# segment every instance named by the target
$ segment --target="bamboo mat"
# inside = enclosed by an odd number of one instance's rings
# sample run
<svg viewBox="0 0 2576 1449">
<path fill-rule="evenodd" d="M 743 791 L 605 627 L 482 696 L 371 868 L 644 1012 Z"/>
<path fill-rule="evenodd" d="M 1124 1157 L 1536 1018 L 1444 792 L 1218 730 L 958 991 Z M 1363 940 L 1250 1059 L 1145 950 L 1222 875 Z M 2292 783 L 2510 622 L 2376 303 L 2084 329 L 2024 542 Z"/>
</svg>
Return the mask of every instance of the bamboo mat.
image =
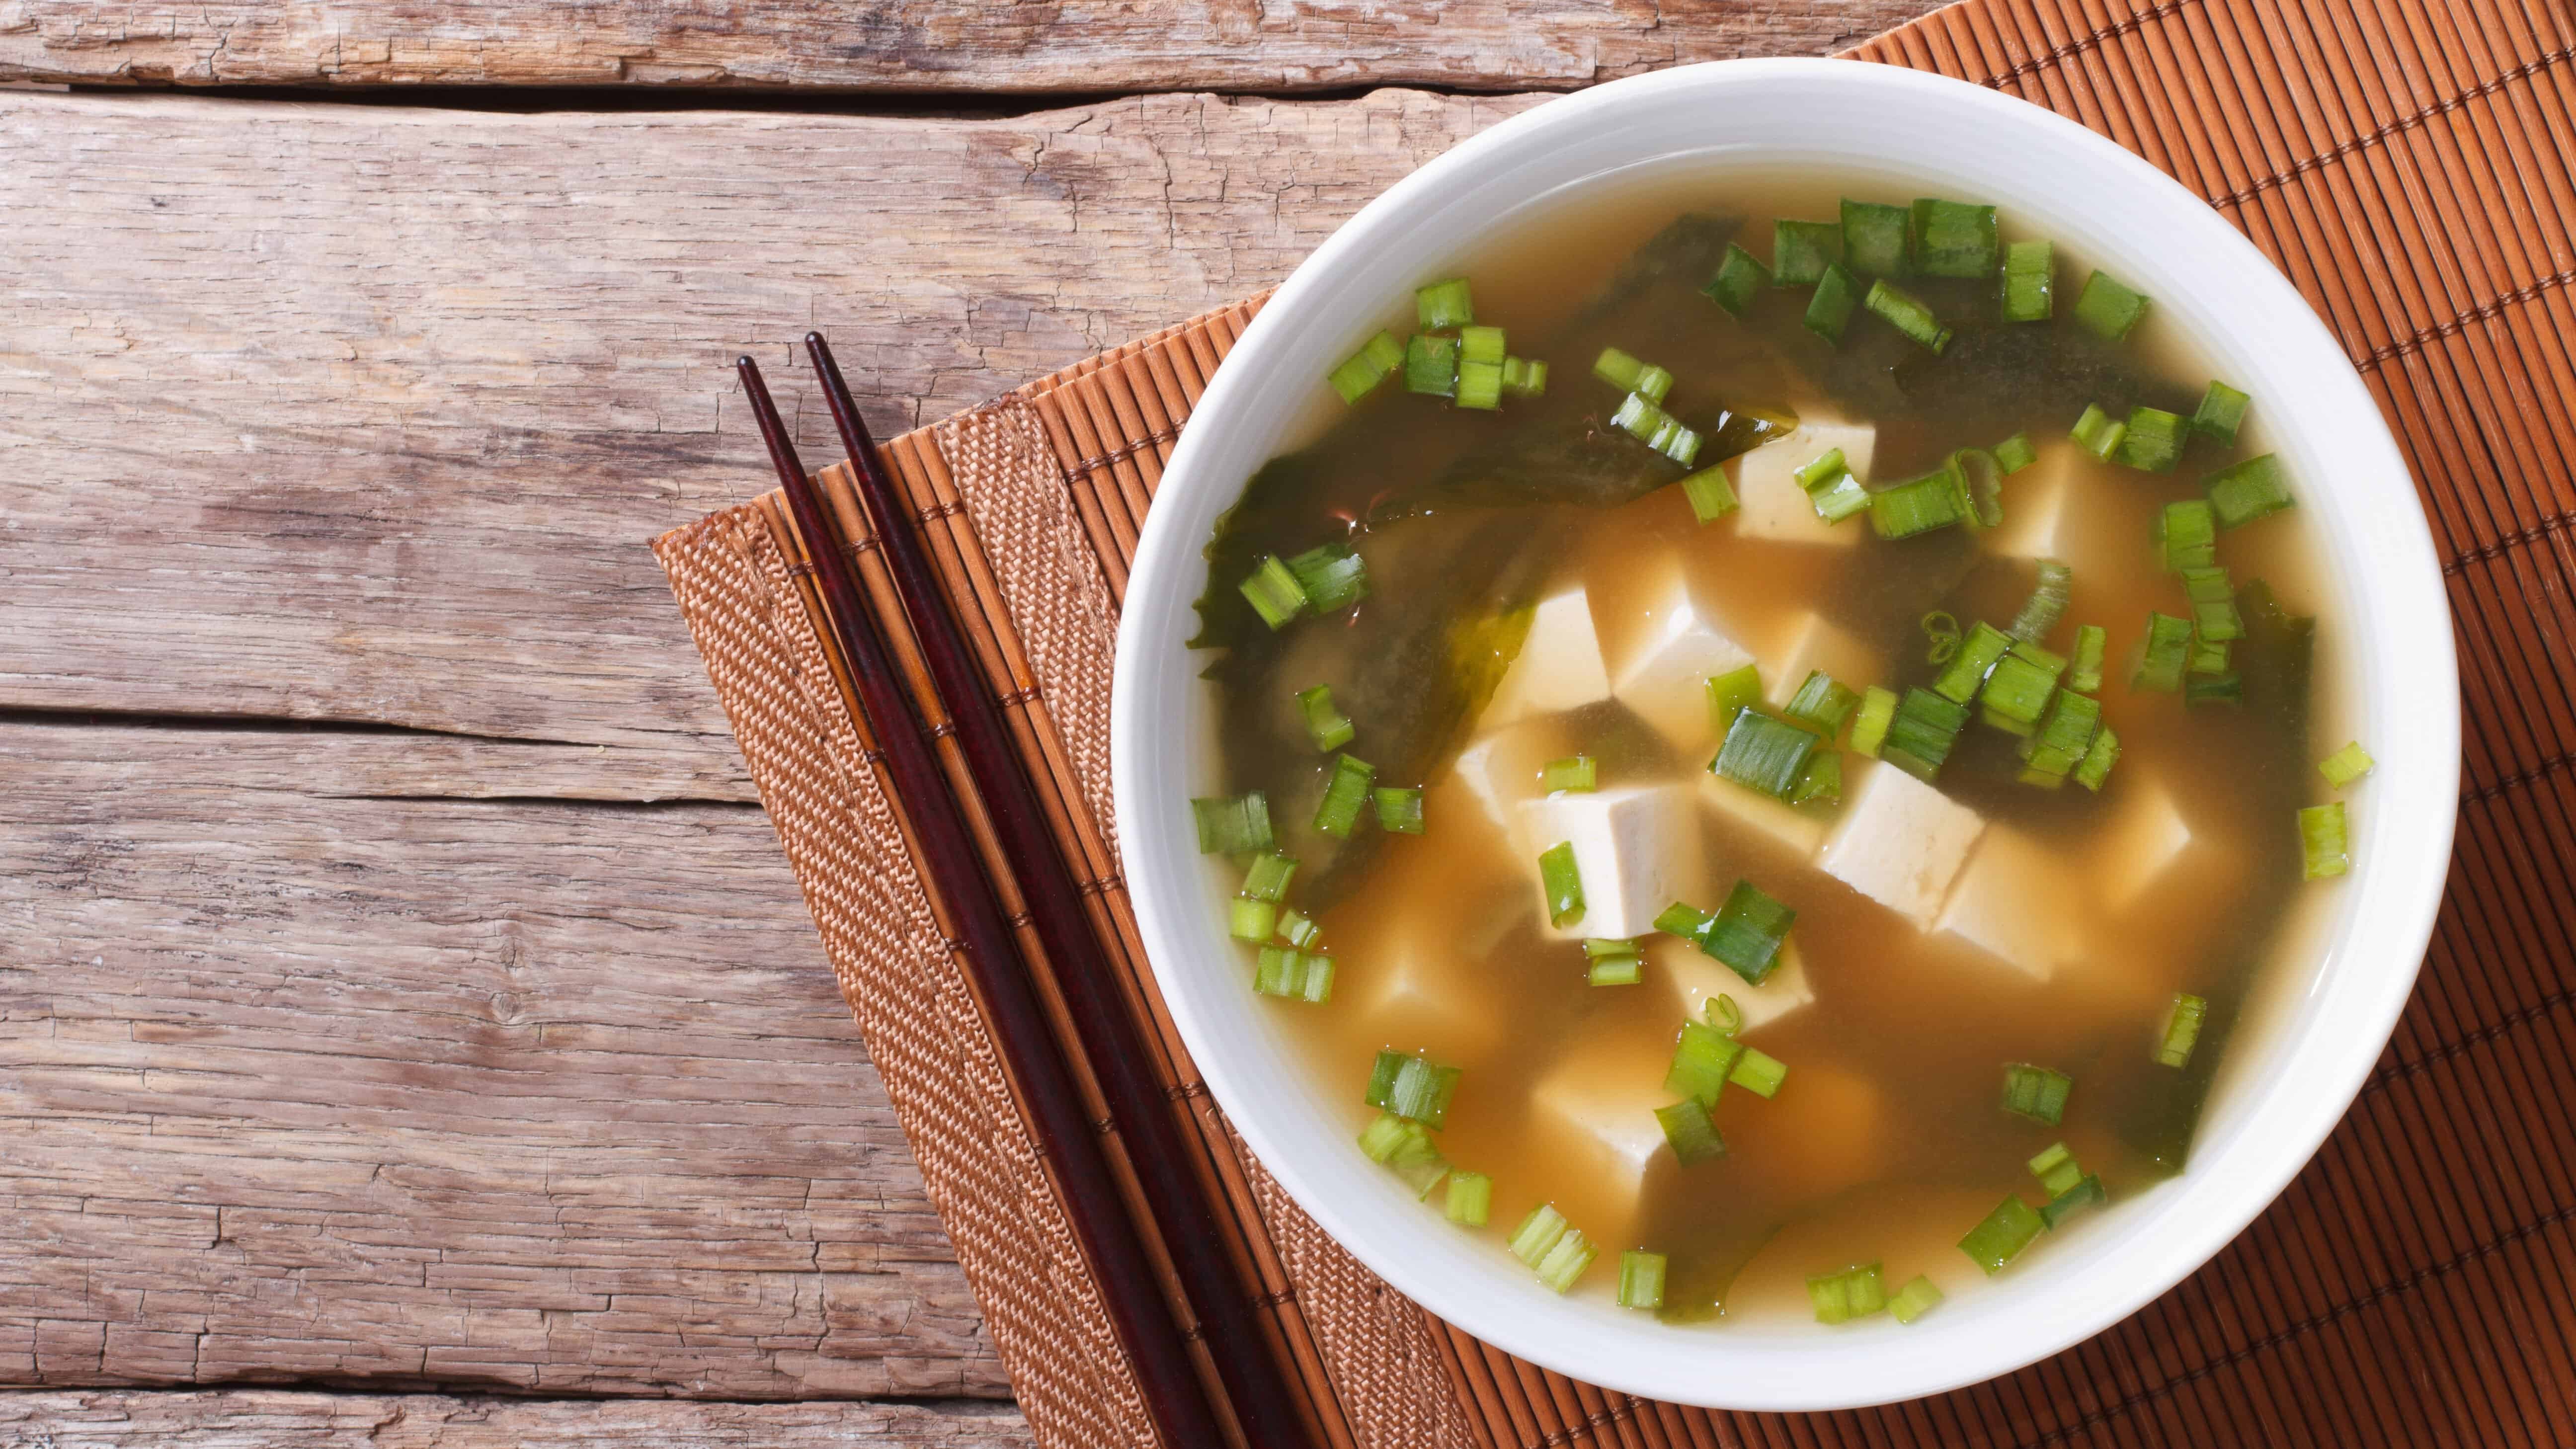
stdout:
<svg viewBox="0 0 2576 1449">
<path fill-rule="evenodd" d="M 2576 683 L 2565 652 L 2576 618 L 2576 300 L 2576 15 L 2548 0 L 1971 0 L 1859 46 L 1854 57 L 1966 77 L 2059 111 L 2135 150 L 2211 201 L 2293 279 L 2342 341 L 2405 448 L 2442 556 L 2461 649 L 2466 758 L 2454 870 L 2417 996 L 2348 1117 L 2280 1201 L 2210 1265 L 2128 1321 L 2063 1355 L 1986 1385 L 1883 1409 L 1812 1416 L 1713 1413 L 1608 1394 L 1509 1358 L 1427 1317 L 1326 1240 L 1242 1151 L 1189 1066 L 1143 968 L 1118 871 L 1106 757 L 1111 633 L 1135 540 L 1174 440 L 1256 300 L 1102 355 L 888 446 L 1109 943 L 1204 1152 L 1197 1165 L 1234 1208 L 1231 1236 L 1330 1444 L 1360 1446 L 1937 1446 L 2576 1445 L 2576 771 Z M 774 495 L 665 535 L 656 544 L 1033 1427 L 1049 1446 L 1148 1444 L 1152 1440 L 931 899 L 914 872 L 870 743 L 846 707 L 794 536 Z M 823 475 L 881 613 L 895 615 L 846 478 Z"/>
</svg>

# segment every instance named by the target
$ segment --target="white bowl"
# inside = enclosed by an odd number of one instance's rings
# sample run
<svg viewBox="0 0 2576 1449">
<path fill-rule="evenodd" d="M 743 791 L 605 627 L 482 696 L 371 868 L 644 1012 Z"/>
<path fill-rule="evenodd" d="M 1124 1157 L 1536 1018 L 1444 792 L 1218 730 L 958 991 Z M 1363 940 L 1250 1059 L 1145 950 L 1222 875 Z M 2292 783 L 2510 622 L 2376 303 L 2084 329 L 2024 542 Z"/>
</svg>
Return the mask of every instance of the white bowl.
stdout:
<svg viewBox="0 0 2576 1449">
<path fill-rule="evenodd" d="M 1906 1399 L 1982 1380 L 2055 1353 L 2113 1324 L 2173 1286 L 2242 1230 L 2299 1171 L 2346 1109 L 2389 1035 L 2417 972 L 2446 874 L 2458 785 L 2458 707 L 2449 615 L 2430 538 L 2404 464 L 2369 395 L 2333 338 L 2289 283 L 2217 213 L 2127 150 L 2043 109 L 1947 78 L 1850 61 L 1751 60 L 1680 67 L 1554 100 L 1467 141 L 1372 202 L 1299 267 L 1242 339 L 1201 401 L 1164 477 L 1132 570 L 1119 642 L 1114 711 L 1115 794 L 1126 874 L 1157 979 L 1200 1071 L 1251 1147 L 1306 1211 L 1375 1272 L 1435 1314 L 1500 1348 L 1600 1387 L 1736 1410 L 1824 1410 Z M 1504 218 L 1571 187 L 1607 186 L 1656 168 L 1810 161 L 1910 176 L 1924 193 L 1980 198 L 2114 268 L 2201 343 L 2216 371 L 2250 390 L 2328 562 L 2327 638 L 2340 647 L 2345 712 L 2380 764 L 2352 798 L 2354 875 L 2320 889 L 2313 960 L 2276 968 L 2260 1029 L 2238 1031 L 2211 1097 L 2189 1167 L 1913 1324 L 1670 1327 L 1601 1301 L 1551 1295 L 1503 1251 L 1496 1233 L 1461 1233 L 1360 1155 L 1344 1108 L 1303 1070 L 1228 939 L 1189 825 L 1188 797 L 1213 787 L 1208 701 L 1187 648 L 1209 530 L 1258 466 L 1311 431 L 1327 371 L 1381 324 L 1393 302 L 1461 260 L 1454 239 L 1494 235 Z"/>
</svg>

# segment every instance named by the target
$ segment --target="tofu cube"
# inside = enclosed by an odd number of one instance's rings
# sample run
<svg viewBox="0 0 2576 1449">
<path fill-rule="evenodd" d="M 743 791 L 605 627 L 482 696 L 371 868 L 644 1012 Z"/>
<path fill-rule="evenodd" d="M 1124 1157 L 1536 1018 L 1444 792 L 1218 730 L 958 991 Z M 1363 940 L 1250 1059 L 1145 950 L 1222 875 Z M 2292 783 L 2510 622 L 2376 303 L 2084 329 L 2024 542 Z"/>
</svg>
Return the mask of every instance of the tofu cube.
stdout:
<svg viewBox="0 0 2576 1449">
<path fill-rule="evenodd" d="M 1618 1232 L 1632 1217 L 1647 1173 L 1660 1154 L 1669 1155 L 1663 1130 L 1654 1112 L 1674 1099 L 1661 1085 L 1669 1064 L 1669 1041 L 1649 1050 L 1622 1036 L 1605 1036 L 1581 1042 L 1551 1066 L 1531 1090 L 1529 1131 L 1559 1172 L 1549 1192 L 1570 1219 L 1599 1237 Z"/>
<path fill-rule="evenodd" d="M 2078 963 L 2085 936 L 2079 909 L 2089 894 L 2085 879 L 2062 853 L 2019 831 L 1998 826 L 1985 831 L 1938 918 L 1937 930 L 2039 982 L 2049 981 L 2058 970 Z"/>
<path fill-rule="evenodd" d="M 1800 425 L 1784 436 L 1738 457 L 1725 465 L 1740 502 L 1736 528 L 1739 535 L 1773 541 L 1849 547 L 1870 532 L 1866 520 L 1855 517 L 1833 525 L 1820 518 L 1794 473 L 1831 449 L 1841 448 L 1850 471 L 1864 482 L 1869 480 L 1875 437 L 1875 427 L 1820 419 L 1802 419 Z"/>
<path fill-rule="evenodd" d="M 1458 780 L 1475 799 L 1512 854 L 1520 851 L 1520 806 L 1545 795 L 1540 774 L 1546 763 L 1578 753 L 1572 730 L 1557 718 L 1543 716 L 1481 735 L 1462 750 L 1453 767 Z"/>
<path fill-rule="evenodd" d="M 2113 774 L 2114 816 L 2104 832 L 2094 860 L 2093 877 L 2102 900 L 2114 911 L 2128 909 L 2160 878 L 2191 850 L 2195 836 L 2162 780 L 2150 771 Z"/>
<path fill-rule="evenodd" d="M 1685 786 L 1666 784 L 1557 794 L 1523 804 L 1521 837 L 1534 888 L 1539 885 L 1536 856 L 1561 841 L 1572 844 L 1586 911 L 1556 934 L 1570 938 L 1629 938 L 1647 934 L 1655 917 L 1674 901 L 1704 888 L 1700 828 Z"/>
<path fill-rule="evenodd" d="M 1586 591 L 1578 586 L 1550 596 L 1537 605 L 1523 644 L 1479 722 L 1484 729 L 1497 729 L 1530 717 L 1569 710 L 1611 697 L 1611 690 Z"/>
<path fill-rule="evenodd" d="M 1370 934 L 1371 948 L 1363 954 L 1336 952 L 1335 998 L 1348 1001 L 1388 1040 L 1417 1044 L 1448 1061 L 1481 1059 L 1502 1044 L 1506 1022 L 1494 998 L 1492 958 L 1503 942 L 1532 924 L 1527 896 L 1515 885 L 1499 881 L 1494 889 L 1469 893 L 1448 910 L 1386 909 L 1387 929 Z"/>
<path fill-rule="evenodd" d="M 1763 680 L 1772 703 L 1785 705 L 1812 672 L 1820 669 L 1856 692 L 1881 681 L 1887 674 L 1882 651 L 1821 616 L 1810 612 L 1784 632 L 1783 641 L 1763 667 Z"/>
<path fill-rule="evenodd" d="M 1750 1034 L 1812 1004 L 1816 1000 L 1794 932 L 1781 946 L 1778 963 L 1760 986 L 1750 986 L 1728 966 L 1706 955 L 1686 941 L 1670 936 L 1650 937 L 1644 950 L 1648 976 L 1667 990 L 1676 1010 L 1687 1020 L 1706 1022 L 1705 1003 L 1721 993 L 1734 1000 L 1742 1016 L 1742 1033 Z"/>
<path fill-rule="evenodd" d="M 2024 559 L 2063 558 L 2072 538 L 2072 515 L 2081 487 L 2104 482 L 2087 474 L 2108 467 L 2067 439 L 2039 443 L 2036 459 L 2029 467 L 2002 480 L 2000 487 L 2003 523 L 1985 534 L 1980 544 L 1984 551 L 1998 556 Z"/>
<path fill-rule="evenodd" d="M 1686 756 L 1713 752 L 1717 737 L 1704 682 L 1756 662 L 1753 653 L 1738 642 L 1713 603 L 1694 588 L 1678 556 L 1657 566 L 1638 617 L 1620 621 L 1638 626 L 1623 631 L 1610 677 L 1612 694 Z"/>
<path fill-rule="evenodd" d="M 1982 818 L 1899 768 L 1883 767 L 1867 771 L 1855 790 L 1847 791 L 1844 813 L 1819 853 L 1819 865 L 1826 873 L 1915 922 L 1918 928 L 1929 928 L 1937 918 L 1952 885 L 1985 827 Z"/>
<path fill-rule="evenodd" d="M 1697 785 L 1702 798 L 1720 822 L 1720 841 L 1729 848 L 1758 851 L 1768 847 L 1784 851 L 1803 862 L 1813 856 L 1825 838 L 1827 820 L 1703 769 Z M 1845 758 L 1846 792 L 1856 782 L 1852 767 L 1869 763 L 1859 756 Z"/>
</svg>

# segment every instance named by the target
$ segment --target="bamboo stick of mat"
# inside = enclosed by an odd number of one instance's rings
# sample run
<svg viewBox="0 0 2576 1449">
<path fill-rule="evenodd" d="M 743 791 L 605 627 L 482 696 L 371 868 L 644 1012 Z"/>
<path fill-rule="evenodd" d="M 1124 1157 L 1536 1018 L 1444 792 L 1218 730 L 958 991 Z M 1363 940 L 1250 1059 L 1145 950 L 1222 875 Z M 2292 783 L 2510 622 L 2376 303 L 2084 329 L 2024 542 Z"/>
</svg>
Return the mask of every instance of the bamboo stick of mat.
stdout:
<svg viewBox="0 0 2576 1449">
<path fill-rule="evenodd" d="M 870 524 L 937 695 L 946 708 L 973 780 L 1069 1009 L 1079 1047 L 1099 1084 L 1155 1222 L 1247 1443 L 1281 1449 L 1312 1449 L 1315 1439 L 1257 1317 L 1254 1294 L 1224 1249 L 1217 1212 L 1189 1165 L 1190 1152 L 1140 1030 L 1091 926 L 1069 866 L 917 534 L 825 338 L 809 331 L 804 342 L 844 447 Z"/>
<path fill-rule="evenodd" d="M 833 639 L 849 670 L 860 710 L 873 727 L 904 801 L 929 879 L 952 907 L 979 996 L 1030 1113 L 1048 1168 L 1060 1186 L 1066 1215 L 1094 1268 L 1103 1303 L 1129 1357 L 1148 1413 L 1170 1449 L 1197 1449 L 1225 1442 L 1215 1409 L 1204 1394 L 1181 1329 L 1158 1289 L 1152 1259 L 1123 1210 L 1098 1138 L 1085 1118 L 1070 1068 L 1049 1028 L 992 886 L 983 874 L 956 801 L 924 738 L 924 730 L 800 461 L 755 361 L 745 355 L 736 366 L 823 595 Z"/>
</svg>

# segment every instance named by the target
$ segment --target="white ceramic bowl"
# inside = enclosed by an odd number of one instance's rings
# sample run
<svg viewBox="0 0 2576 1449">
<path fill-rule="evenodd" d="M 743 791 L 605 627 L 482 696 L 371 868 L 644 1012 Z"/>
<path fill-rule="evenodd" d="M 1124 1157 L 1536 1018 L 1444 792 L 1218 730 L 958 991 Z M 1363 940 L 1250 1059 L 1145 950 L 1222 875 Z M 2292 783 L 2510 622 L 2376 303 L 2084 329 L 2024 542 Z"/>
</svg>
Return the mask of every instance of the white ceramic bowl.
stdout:
<svg viewBox="0 0 2576 1449">
<path fill-rule="evenodd" d="M 1429 1310 L 1498 1347 L 1594 1384 L 1667 1400 L 1741 1409 L 1818 1410 L 1905 1399 L 1988 1378 L 2068 1347 L 2135 1311 L 2199 1266 L 2254 1218 L 2305 1163 L 2351 1102 L 2410 992 L 2445 878 L 2457 794 L 2458 718 L 2450 620 L 2429 535 L 2400 454 L 2346 356 L 2294 289 L 2244 238 L 2186 190 L 2113 143 L 2038 107 L 1950 79 L 1852 61 L 1758 60 L 1681 67 L 1561 98 L 1489 129 L 1402 181 L 1352 219 L 1294 273 L 1235 349 L 1198 406 L 1161 486 L 1126 593 L 1115 686 L 1114 765 L 1124 864 L 1157 978 L 1200 1070 L 1253 1149 L 1308 1212 L 1373 1270 Z M 1347 1111 L 1304 1075 L 1228 940 L 1189 826 L 1188 797 L 1214 788 L 1208 701 L 1186 648 L 1209 529 L 1259 465 L 1313 428 L 1328 370 L 1388 317 L 1390 305 L 1461 260 L 1452 239 L 1493 235 L 1516 212 L 1658 168 L 1816 161 L 1908 176 L 1926 193 L 1978 198 L 2114 267 L 2202 343 L 2215 370 L 2251 391 L 2329 562 L 2327 626 L 2342 655 L 2343 711 L 2380 766 L 2352 799 L 2354 876 L 2321 892 L 2314 959 L 2275 970 L 2262 1023 L 2232 1040 L 2187 1172 L 2074 1230 L 1913 1325 L 1670 1328 L 1596 1298 L 1556 1298 L 1503 1251 L 1496 1233 L 1460 1233 L 1356 1152 Z"/>
</svg>

